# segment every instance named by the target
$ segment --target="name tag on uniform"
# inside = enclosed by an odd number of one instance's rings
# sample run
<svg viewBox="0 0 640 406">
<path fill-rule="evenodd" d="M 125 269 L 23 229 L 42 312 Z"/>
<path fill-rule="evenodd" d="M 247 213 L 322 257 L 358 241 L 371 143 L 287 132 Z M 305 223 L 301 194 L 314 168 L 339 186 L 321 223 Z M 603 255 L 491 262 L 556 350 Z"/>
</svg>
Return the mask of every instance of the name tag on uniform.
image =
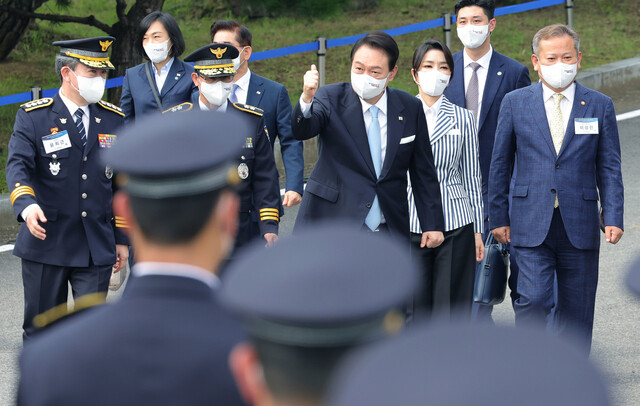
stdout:
<svg viewBox="0 0 640 406">
<path fill-rule="evenodd" d="M 598 118 L 575 118 L 574 120 L 575 130 L 575 134 L 598 134 Z"/>
<path fill-rule="evenodd" d="M 67 131 L 64 131 L 55 133 L 42 137 L 42 140 L 45 151 L 48 154 L 71 147 L 72 146 Z"/>
</svg>

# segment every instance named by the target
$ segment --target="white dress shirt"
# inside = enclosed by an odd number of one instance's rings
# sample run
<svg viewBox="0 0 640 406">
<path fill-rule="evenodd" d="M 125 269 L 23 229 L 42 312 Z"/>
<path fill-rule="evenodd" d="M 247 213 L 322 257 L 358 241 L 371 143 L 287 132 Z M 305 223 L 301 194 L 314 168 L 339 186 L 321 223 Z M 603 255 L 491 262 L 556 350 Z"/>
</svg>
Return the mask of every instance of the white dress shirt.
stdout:
<svg viewBox="0 0 640 406">
<path fill-rule="evenodd" d="M 137 262 L 132 269 L 132 274 L 137 277 L 152 275 L 171 276 L 175 276 L 189 278 L 201 281 L 213 289 L 218 287 L 220 283 L 219 278 L 211 272 L 205 269 L 195 266 L 180 263 L 158 262 Z"/>
<path fill-rule="evenodd" d="M 480 65 L 476 72 L 478 79 L 478 108 L 476 120 L 476 126 L 479 126 L 479 118 L 481 114 L 483 96 L 487 78 L 490 61 L 493 51 L 491 46 L 490 50 L 483 56 L 476 61 L 472 60 L 468 55 L 465 48 L 463 53 L 464 75 L 464 82 L 465 96 L 473 71 L 470 65 L 473 61 Z"/>
<path fill-rule="evenodd" d="M 560 105 L 563 121 L 563 126 L 565 133 L 568 125 L 575 97 L 575 81 L 569 87 L 560 93 L 564 96 L 561 100 Z M 557 93 L 542 82 L 543 98 L 547 120 L 549 124 L 552 119 L 553 110 L 555 109 L 555 103 L 552 96 Z"/>
<path fill-rule="evenodd" d="M 235 92 L 237 102 L 243 104 L 247 104 L 247 99 L 249 83 L 250 81 L 251 71 L 248 69 L 246 74 L 239 79 L 233 84 L 237 85 Z"/>
<path fill-rule="evenodd" d="M 441 95 L 436 102 L 430 107 L 421 99 L 419 95 L 417 97 L 421 100 L 427 123 L 429 135 L 431 138 L 435 132 L 436 126 L 437 116 L 441 105 L 442 99 Z"/>
<path fill-rule="evenodd" d="M 172 57 L 161 69 L 158 73 L 156 66 L 152 62 L 152 66 L 158 91 L 160 94 L 164 84 L 168 75 L 170 69 L 174 61 L 174 57 Z"/>
</svg>

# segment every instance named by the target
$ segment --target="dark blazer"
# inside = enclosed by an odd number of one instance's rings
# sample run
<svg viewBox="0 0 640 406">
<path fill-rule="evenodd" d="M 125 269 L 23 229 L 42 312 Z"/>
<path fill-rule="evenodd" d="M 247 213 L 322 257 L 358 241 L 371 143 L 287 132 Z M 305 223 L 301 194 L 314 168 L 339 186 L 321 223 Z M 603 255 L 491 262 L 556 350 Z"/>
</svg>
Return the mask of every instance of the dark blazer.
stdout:
<svg viewBox="0 0 640 406">
<path fill-rule="evenodd" d="M 47 218 L 45 226 L 47 237 L 44 241 L 34 238 L 24 223 L 20 228 L 14 250 L 16 256 L 36 262 L 59 266 L 86 267 L 91 259 L 95 265 L 113 265 L 116 260 L 115 244 L 128 244 L 128 238 L 117 229 L 111 207 L 113 190 L 111 170 L 99 162 L 100 149 L 108 146 L 104 135 L 114 135 L 108 139 L 114 141 L 123 124 L 122 112 L 116 106 L 103 102 L 89 105 L 90 122 L 85 151 L 73 117 L 57 93 L 53 98 L 47 98 L 24 104 L 17 113 L 13 133 L 9 142 L 9 152 L 6 169 L 6 176 L 15 215 L 19 222 L 24 222 L 20 214 L 29 204 L 38 203 Z M 53 133 L 67 131 L 71 147 L 46 154 L 42 138 Z"/>
<path fill-rule="evenodd" d="M 204 283 L 187 277 L 150 275 L 131 278 L 121 300 L 77 316 L 44 332 L 26 345 L 20 359 L 21 373 L 18 397 L 21 405 L 243 405 L 228 367 L 228 356 L 233 345 L 243 339 L 242 329 L 219 305 L 214 291 Z"/>
<path fill-rule="evenodd" d="M 513 90 L 527 86 L 531 84 L 528 69 L 520 63 L 493 50 L 491 58 L 482 100 L 478 127 L 479 155 L 482 178 L 482 184 L 483 196 L 487 194 L 487 183 L 500 105 L 505 95 Z M 455 69 L 449 85 L 445 90 L 444 95 L 453 103 L 462 107 L 466 107 L 466 103 L 464 83 L 464 66 L 463 49 L 453 55 Z"/>
<path fill-rule="evenodd" d="M 125 114 L 125 123 L 133 122 L 136 116 L 161 111 L 156 102 L 145 71 L 145 63 L 149 66 L 152 79 L 155 78 L 150 61 L 127 69 L 123 82 L 120 106 Z M 190 74 L 195 71 L 192 66 L 174 57 L 173 63 L 170 69 L 161 92 L 158 92 L 163 106 L 162 111 L 191 100 L 193 94 L 198 94 L 198 89 L 193 82 Z"/>
<path fill-rule="evenodd" d="M 360 99 L 353 90 L 350 83 L 339 83 L 320 87 L 314 98 L 310 118 L 304 118 L 299 103 L 295 107 L 292 118 L 293 137 L 306 140 L 319 134 L 319 153 L 317 162 L 310 176 L 296 222 L 296 227 L 304 227 L 315 221 L 331 218 L 346 218 L 363 225 L 376 193 L 389 230 L 404 237 L 409 237 L 409 223 L 407 194 L 407 170 L 410 174 L 419 218 L 424 231 L 445 230 L 438 179 L 436 173 L 422 104 L 416 97 L 397 89 L 387 88 L 387 143 L 386 154 L 379 179 L 377 179 L 371 157 Z"/>
<path fill-rule="evenodd" d="M 292 190 L 303 194 L 303 172 L 304 166 L 302 141 L 296 140 L 291 133 L 291 103 L 285 86 L 251 72 L 246 104 L 258 107 L 264 111 L 264 121 L 269 134 L 272 149 L 277 136 L 280 141 L 282 157 L 286 174 L 286 190 Z"/>
<path fill-rule="evenodd" d="M 598 202 L 600 197 L 606 224 L 623 228 L 623 205 L 624 197 L 621 170 L 620 146 L 614 108 L 611 98 L 576 83 L 575 98 L 562 146 L 557 157 L 553 144 L 544 106 L 541 82 L 531 86 L 512 92 L 504 98 L 499 118 L 489 180 L 489 210 L 491 229 L 511 225 L 511 240 L 514 246 L 534 247 L 542 244 L 548 232 L 553 214 L 556 191 L 560 203 L 559 208 L 570 243 L 578 249 L 598 249 L 600 242 Z M 575 134 L 575 118 L 598 118 L 598 134 Z M 517 159 L 518 169 L 513 180 L 511 217 L 508 213 L 508 198 L 511 173 L 510 168 Z"/>
</svg>

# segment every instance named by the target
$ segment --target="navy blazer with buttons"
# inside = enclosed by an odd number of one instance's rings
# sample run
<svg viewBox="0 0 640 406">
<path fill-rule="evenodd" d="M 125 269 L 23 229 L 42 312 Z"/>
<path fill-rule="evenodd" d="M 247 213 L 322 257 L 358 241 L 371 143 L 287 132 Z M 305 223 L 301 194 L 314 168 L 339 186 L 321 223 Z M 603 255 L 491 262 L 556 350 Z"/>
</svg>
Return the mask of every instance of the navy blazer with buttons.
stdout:
<svg viewBox="0 0 640 406">
<path fill-rule="evenodd" d="M 189 102 L 194 94 L 198 94 L 198 89 L 193 82 L 190 74 L 195 71 L 192 66 L 176 58 L 175 57 L 162 89 L 158 94 L 162 104 L 162 110 L 157 104 L 148 80 L 145 69 L 145 65 L 149 66 L 150 73 L 155 85 L 155 77 L 151 62 L 146 62 L 131 68 L 127 69 L 123 82 L 120 106 L 125 114 L 125 123 L 133 122 L 136 116 L 156 112 L 160 112 L 185 102 Z"/>
<path fill-rule="evenodd" d="M 500 107 L 502 100 L 506 94 L 514 90 L 531 84 L 528 69 L 520 63 L 493 50 L 491 57 L 485 86 L 483 94 L 478 125 L 479 155 L 482 178 L 482 187 L 485 206 L 488 187 L 487 183 Z M 464 72 L 464 64 L 463 49 L 453 55 L 455 69 L 449 85 L 445 90 L 444 95 L 453 103 L 462 107 L 466 107 Z"/>
<path fill-rule="evenodd" d="M 597 202 L 600 197 L 605 224 L 623 228 L 623 190 L 620 148 L 616 117 L 612 100 L 603 94 L 576 84 L 575 96 L 568 124 L 559 154 L 555 153 L 543 100 L 542 83 L 537 84 L 512 92 L 505 97 L 501 107 L 489 179 L 489 212 L 491 229 L 511 225 L 511 241 L 514 246 L 536 247 L 543 243 L 550 228 L 556 195 L 559 201 L 559 208 L 567 235 L 572 245 L 579 249 L 590 250 L 598 249 L 600 244 L 599 215 Z M 575 119 L 579 118 L 596 118 L 598 123 L 597 134 L 575 134 Z M 510 217 L 508 199 L 509 183 L 513 183 Z M 519 168 L 511 180 L 511 169 L 515 159 Z"/>
<path fill-rule="evenodd" d="M 346 218 L 363 225 L 376 194 L 388 228 L 394 234 L 409 238 L 409 221 L 407 193 L 407 171 L 410 172 L 419 218 L 423 231 L 444 231 L 444 223 L 439 184 L 434 165 L 425 117 L 421 102 L 415 97 L 401 90 L 387 88 L 387 145 L 385 157 L 379 178 L 376 177 L 366 131 L 360 98 L 354 92 L 350 83 L 339 83 L 320 87 L 314 98 L 309 118 L 304 118 L 299 103 L 295 107 L 292 118 L 293 135 L 298 139 L 308 139 L 318 135 L 318 160 L 309 178 L 296 222 L 296 228 L 329 218 Z"/>
<path fill-rule="evenodd" d="M 100 149 L 108 147 L 108 141 L 115 141 L 123 123 L 122 112 L 116 106 L 103 102 L 89 104 L 90 122 L 87 135 L 87 144 L 84 148 L 72 114 L 57 93 L 53 98 L 46 98 L 23 105 L 17 114 L 13 133 L 9 142 L 9 152 L 6 169 L 6 178 L 14 211 L 18 221 L 23 222 L 21 212 L 31 204 L 39 204 L 48 221 L 43 225 L 47 232 L 47 239 L 41 240 L 33 236 L 25 224 L 21 224 L 14 250 L 15 255 L 27 260 L 58 266 L 77 267 L 88 267 L 91 260 L 95 265 L 113 265 L 116 261 L 116 244 L 128 244 L 128 239 L 119 229 L 114 218 L 111 205 L 113 192 L 112 171 L 99 161 Z M 45 150 L 43 137 L 66 130 L 72 146 L 54 152 Z"/>
<path fill-rule="evenodd" d="M 286 191 L 291 190 L 303 194 L 303 171 L 304 167 L 303 154 L 303 141 L 296 140 L 291 133 L 291 103 L 285 86 L 251 72 L 246 104 L 258 107 L 264 111 L 264 119 L 269 135 L 272 149 L 277 136 L 280 141 L 282 157 L 286 174 Z"/>
</svg>

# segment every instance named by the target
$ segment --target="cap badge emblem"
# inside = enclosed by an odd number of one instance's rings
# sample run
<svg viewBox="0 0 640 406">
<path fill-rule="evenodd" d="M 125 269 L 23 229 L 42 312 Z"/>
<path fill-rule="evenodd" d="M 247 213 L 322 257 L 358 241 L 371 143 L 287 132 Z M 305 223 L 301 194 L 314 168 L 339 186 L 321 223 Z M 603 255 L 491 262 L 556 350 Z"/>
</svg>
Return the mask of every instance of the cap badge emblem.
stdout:
<svg viewBox="0 0 640 406">
<path fill-rule="evenodd" d="M 103 52 L 106 52 L 110 46 L 113 42 L 114 41 L 110 41 L 106 40 L 108 41 L 99 41 L 99 43 L 101 47 Z"/>
<path fill-rule="evenodd" d="M 219 47 L 216 49 L 210 49 L 211 53 L 215 55 L 218 58 L 216 59 L 221 59 L 223 55 L 227 50 L 227 46 L 223 49 Z"/>
</svg>

